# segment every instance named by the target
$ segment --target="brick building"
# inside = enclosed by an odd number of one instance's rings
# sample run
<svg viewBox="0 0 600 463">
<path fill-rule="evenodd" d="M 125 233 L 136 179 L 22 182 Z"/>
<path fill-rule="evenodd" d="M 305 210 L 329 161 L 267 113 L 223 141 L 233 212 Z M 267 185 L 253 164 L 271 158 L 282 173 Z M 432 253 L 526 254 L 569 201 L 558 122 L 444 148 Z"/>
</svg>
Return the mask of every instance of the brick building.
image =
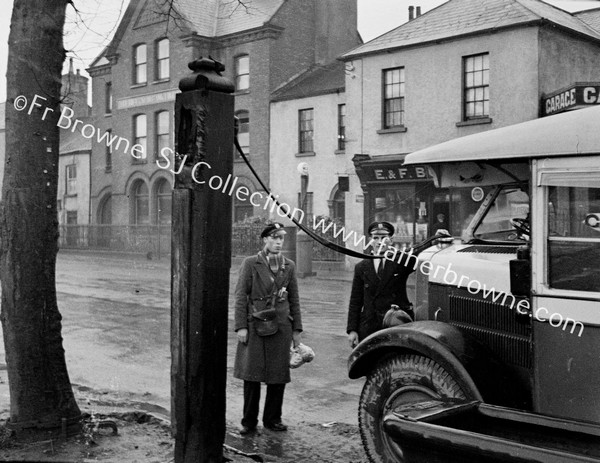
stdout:
<svg viewBox="0 0 600 463">
<path fill-rule="evenodd" d="M 346 225 L 361 233 L 368 222 L 377 219 L 400 223 L 406 241 L 419 241 L 427 235 L 438 214 L 446 215 L 451 233 L 460 236 L 466 221 L 486 193 L 477 186 L 477 178 L 464 178 L 464 188 L 452 192 L 436 189 L 425 167 L 403 165 L 403 158 L 410 152 L 451 139 L 540 117 L 545 96 L 576 83 L 600 81 L 600 72 L 597 64 L 600 59 L 599 9 L 573 14 L 537 0 L 450 0 L 389 32 L 343 55 L 349 73 L 346 77 L 347 132 L 346 151 L 353 157 L 357 175 L 350 177 L 350 190 L 346 207 Z"/>
<path fill-rule="evenodd" d="M 235 84 L 235 111 L 241 122 L 240 141 L 264 181 L 269 182 L 270 137 L 269 102 L 273 91 L 308 68 L 331 61 L 334 57 L 360 43 L 356 28 L 356 2 L 343 0 L 253 0 L 240 5 L 236 2 L 213 0 L 176 0 L 169 11 L 162 0 L 131 0 L 112 41 L 91 65 L 94 119 L 99 133 L 116 139 L 111 147 L 95 142 L 92 151 L 92 222 L 99 224 L 155 225 L 170 223 L 170 194 L 173 182 L 172 174 L 156 165 L 160 148 L 173 146 L 173 108 L 179 80 L 188 73 L 187 63 L 201 56 L 211 56 L 225 64 L 225 73 Z M 245 186 L 253 193 L 259 187 L 240 158 L 235 158 L 234 173 L 239 178 L 238 187 Z M 234 204 L 234 220 L 265 212 L 244 202 Z M 131 150 L 134 144 L 140 145 L 144 150 Z"/>
</svg>

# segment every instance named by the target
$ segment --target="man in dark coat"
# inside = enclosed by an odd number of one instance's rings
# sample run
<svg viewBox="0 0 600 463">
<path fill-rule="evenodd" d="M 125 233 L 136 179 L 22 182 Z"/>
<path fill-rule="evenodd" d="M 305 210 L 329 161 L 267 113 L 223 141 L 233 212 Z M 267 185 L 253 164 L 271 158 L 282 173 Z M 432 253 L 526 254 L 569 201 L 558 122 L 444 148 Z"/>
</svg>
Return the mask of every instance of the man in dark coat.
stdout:
<svg viewBox="0 0 600 463">
<path fill-rule="evenodd" d="M 394 226 L 387 222 L 373 222 L 368 228 L 368 232 L 372 240 L 373 253 L 383 256 L 379 259 L 364 259 L 355 266 L 350 299 L 347 326 L 348 339 L 351 347 L 355 346 L 366 337 L 382 328 L 383 318 L 392 305 L 396 305 L 414 320 L 414 313 L 406 291 L 407 278 L 415 268 L 416 257 L 411 252 L 407 254 L 403 252 L 399 259 L 386 259 L 388 246 L 394 233 Z"/>
<path fill-rule="evenodd" d="M 281 255 L 285 232 L 281 223 L 275 223 L 266 227 L 261 234 L 265 247 L 257 255 L 246 258 L 242 263 L 235 293 L 235 329 L 238 339 L 238 343 L 234 367 L 234 377 L 244 380 L 244 404 L 241 434 L 244 435 L 255 431 L 258 421 L 261 382 L 268 384 L 263 415 L 263 424 L 265 428 L 275 431 L 284 431 L 288 429 L 281 420 L 285 384 L 290 382 L 290 348 L 293 340 L 294 346 L 300 344 L 302 327 L 295 263 Z M 271 308 L 275 309 L 278 328 L 275 333 L 267 336 L 261 336 L 257 333 L 255 325 L 260 322 L 252 316 L 253 312 Z"/>
</svg>

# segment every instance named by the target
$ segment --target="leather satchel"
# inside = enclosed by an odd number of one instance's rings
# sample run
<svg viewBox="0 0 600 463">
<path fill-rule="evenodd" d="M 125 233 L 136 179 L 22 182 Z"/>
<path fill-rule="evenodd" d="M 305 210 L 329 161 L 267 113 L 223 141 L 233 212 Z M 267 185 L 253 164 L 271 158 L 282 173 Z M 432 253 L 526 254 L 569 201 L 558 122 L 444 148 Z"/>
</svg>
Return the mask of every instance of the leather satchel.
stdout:
<svg viewBox="0 0 600 463">
<path fill-rule="evenodd" d="M 271 298 L 265 301 L 256 301 L 252 305 L 252 315 L 254 327 L 256 334 L 260 336 L 270 336 L 274 334 L 278 331 L 278 323 L 276 311 L 274 307 L 274 302 L 276 295 L 275 293 Z M 257 308 L 263 310 L 256 310 Z"/>
</svg>

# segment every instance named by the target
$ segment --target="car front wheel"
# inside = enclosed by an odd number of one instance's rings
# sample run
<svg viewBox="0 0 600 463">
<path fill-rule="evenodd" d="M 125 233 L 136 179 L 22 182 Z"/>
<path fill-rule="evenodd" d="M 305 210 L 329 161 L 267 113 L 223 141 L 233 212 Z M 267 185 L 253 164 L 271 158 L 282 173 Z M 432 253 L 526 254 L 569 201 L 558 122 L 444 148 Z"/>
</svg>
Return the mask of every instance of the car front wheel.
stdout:
<svg viewBox="0 0 600 463">
<path fill-rule="evenodd" d="M 383 427 L 383 418 L 391 411 L 400 405 L 444 398 L 463 400 L 473 400 L 467 392 L 463 391 L 456 380 L 441 366 L 429 358 L 414 354 L 393 354 L 381 360 L 368 376 L 362 391 L 359 404 L 359 427 L 364 448 L 371 463 L 408 463 L 403 456 L 402 448 L 388 436 Z"/>
</svg>

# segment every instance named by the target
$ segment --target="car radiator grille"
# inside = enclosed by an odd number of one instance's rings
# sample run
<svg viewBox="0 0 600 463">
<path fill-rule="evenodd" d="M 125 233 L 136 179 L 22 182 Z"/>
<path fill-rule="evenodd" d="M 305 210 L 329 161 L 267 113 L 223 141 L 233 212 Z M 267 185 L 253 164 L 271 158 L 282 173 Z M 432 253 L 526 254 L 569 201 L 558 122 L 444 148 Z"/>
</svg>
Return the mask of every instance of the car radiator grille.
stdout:
<svg viewBox="0 0 600 463">
<path fill-rule="evenodd" d="M 449 295 L 449 323 L 468 333 L 490 348 L 499 358 L 508 363 L 527 368 L 531 367 L 531 342 L 529 321 L 518 316 L 514 308 L 498 303 L 466 296 L 456 295 Z"/>
</svg>

